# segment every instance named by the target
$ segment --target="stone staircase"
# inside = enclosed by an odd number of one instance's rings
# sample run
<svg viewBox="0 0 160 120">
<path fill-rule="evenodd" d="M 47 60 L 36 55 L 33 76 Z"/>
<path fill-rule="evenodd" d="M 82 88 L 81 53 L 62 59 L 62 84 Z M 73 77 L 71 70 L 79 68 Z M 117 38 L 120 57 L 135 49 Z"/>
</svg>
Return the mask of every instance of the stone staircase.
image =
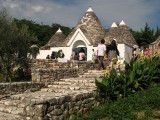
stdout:
<svg viewBox="0 0 160 120">
<path fill-rule="evenodd" d="M 104 74 L 103 70 L 98 70 L 100 71 L 96 70 L 88 70 L 88 72 L 83 74 L 84 75 L 79 75 L 79 77 L 88 78 L 102 78 Z"/>
<path fill-rule="evenodd" d="M 61 98 L 70 95 L 68 96 L 72 96 L 84 93 L 92 93 L 95 89 L 95 78 L 99 79 L 100 78 L 104 75 L 104 71 L 90 70 L 86 73 L 83 75 L 78 76 L 80 77 L 62 79 L 59 81 L 54 82 L 52 85 L 48 85 L 48 87 L 47 88 L 43 88 L 39 91 L 34 92 L 30 92 L 22 94 L 12 95 L 8 98 L 1 100 L 0 101 L 0 120 L 43 120 L 43 118 L 35 117 L 32 116 L 39 116 L 39 114 L 44 114 L 40 112 L 38 111 L 39 109 L 35 107 L 33 109 L 32 106 L 36 104 L 37 106 L 40 104 L 48 102 L 48 103 L 53 100 L 56 99 L 57 101 L 61 100 Z M 51 118 L 54 119 L 56 118 Z"/>
</svg>

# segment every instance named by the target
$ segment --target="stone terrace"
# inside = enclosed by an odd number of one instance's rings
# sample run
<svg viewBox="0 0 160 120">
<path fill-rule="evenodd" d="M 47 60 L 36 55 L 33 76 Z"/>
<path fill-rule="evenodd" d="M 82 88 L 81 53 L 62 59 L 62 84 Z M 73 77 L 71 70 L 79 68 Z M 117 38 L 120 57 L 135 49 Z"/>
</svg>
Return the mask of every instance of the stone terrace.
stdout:
<svg viewBox="0 0 160 120">
<path fill-rule="evenodd" d="M 78 113 L 76 112 L 82 113 L 87 112 L 88 108 L 92 106 L 97 105 L 97 100 L 96 102 L 95 97 L 96 93 L 94 92 L 95 88 L 95 77 L 99 78 L 103 76 L 104 75 L 103 71 L 89 70 L 85 74 L 81 75 L 78 76 L 80 77 L 65 78 L 61 79 L 58 81 L 54 81 L 52 84 L 45 88 L 43 88 L 39 91 L 34 92 L 22 93 L 24 94 L 11 95 L 10 97 L 0 101 L 0 120 L 60 120 L 65 120 L 69 118 L 72 118 L 72 115 Z"/>
</svg>

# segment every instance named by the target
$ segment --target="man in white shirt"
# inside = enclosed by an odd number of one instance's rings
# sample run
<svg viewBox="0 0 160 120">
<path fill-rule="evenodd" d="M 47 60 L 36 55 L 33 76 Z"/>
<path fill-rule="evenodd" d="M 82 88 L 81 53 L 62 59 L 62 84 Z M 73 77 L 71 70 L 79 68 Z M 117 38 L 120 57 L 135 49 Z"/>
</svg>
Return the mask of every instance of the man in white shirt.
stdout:
<svg viewBox="0 0 160 120">
<path fill-rule="evenodd" d="M 102 66 L 103 70 L 105 69 L 103 62 L 104 56 L 105 53 L 106 55 L 106 45 L 104 45 L 105 41 L 106 40 L 102 39 L 100 45 L 99 43 L 97 53 L 99 62 L 98 69 L 99 70 L 100 70 Z"/>
</svg>

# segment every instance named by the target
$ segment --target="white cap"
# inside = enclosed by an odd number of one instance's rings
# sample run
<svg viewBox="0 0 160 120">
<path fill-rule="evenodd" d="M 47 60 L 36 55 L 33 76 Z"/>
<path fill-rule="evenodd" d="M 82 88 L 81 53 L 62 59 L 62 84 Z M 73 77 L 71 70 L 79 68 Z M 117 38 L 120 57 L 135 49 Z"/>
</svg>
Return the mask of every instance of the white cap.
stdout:
<svg viewBox="0 0 160 120">
<path fill-rule="evenodd" d="M 92 7 L 91 9 L 91 5 L 87 11 L 88 12 L 93 12 Z"/>
<path fill-rule="evenodd" d="M 57 32 L 62 32 L 60 28 L 59 28 Z"/>
<path fill-rule="evenodd" d="M 119 25 L 126 25 L 124 21 L 122 20 Z"/>
<path fill-rule="evenodd" d="M 111 26 L 111 28 L 114 27 L 118 27 L 116 23 L 117 22 L 113 22 Z"/>
</svg>

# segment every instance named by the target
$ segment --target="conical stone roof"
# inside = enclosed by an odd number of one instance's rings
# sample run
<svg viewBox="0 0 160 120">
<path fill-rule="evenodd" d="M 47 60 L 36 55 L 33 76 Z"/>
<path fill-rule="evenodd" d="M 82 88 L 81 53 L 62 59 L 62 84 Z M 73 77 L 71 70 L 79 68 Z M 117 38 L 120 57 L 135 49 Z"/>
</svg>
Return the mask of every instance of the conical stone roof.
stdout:
<svg viewBox="0 0 160 120">
<path fill-rule="evenodd" d="M 105 32 L 105 30 L 101 24 L 98 18 L 95 14 L 91 8 L 89 8 L 84 15 L 79 21 L 78 23 L 72 31 L 68 36 L 65 41 L 66 42 L 66 46 L 67 44 L 74 34 L 77 29 L 79 28 L 83 33 L 87 39 L 88 39 L 92 46 L 93 45 L 99 45 L 97 44 L 101 42 L 99 41 L 105 37 L 106 30 Z"/>
<path fill-rule="evenodd" d="M 128 27 L 124 24 L 126 23 L 124 23 L 122 24 L 117 27 L 111 27 L 107 33 L 105 37 L 106 44 L 110 44 L 113 39 L 116 39 L 118 44 L 125 44 L 132 47 L 135 45 L 137 45 L 137 43 Z"/>
<path fill-rule="evenodd" d="M 156 44 L 159 40 L 160 42 L 160 36 L 156 39 L 157 40 L 149 44 Z"/>
<path fill-rule="evenodd" d="M 63 33 L 60 29 L 59 27 L 59 29 L 51 38 L 46 45 L 45 45 L 40 48 L 42 50 L 47 50 L 51 48 L 49 47 L 59 47 L 63 46 L 65 38 L 64 34 Z"/>
</svg>

